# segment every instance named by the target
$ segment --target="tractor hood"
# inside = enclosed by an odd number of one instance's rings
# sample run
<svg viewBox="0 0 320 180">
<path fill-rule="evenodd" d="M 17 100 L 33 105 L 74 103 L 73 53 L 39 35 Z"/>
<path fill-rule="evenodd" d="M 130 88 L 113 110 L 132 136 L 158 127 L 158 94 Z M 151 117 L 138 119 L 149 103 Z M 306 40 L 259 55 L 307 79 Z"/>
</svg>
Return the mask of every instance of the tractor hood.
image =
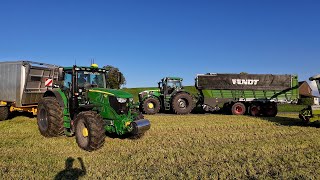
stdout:
<svg viewBox="0 0 320 180">
<path fill-rule="evenodd" d="M 95 88 L 92 88 L 94 89 L 89 89 L 89 92 L 92 92 L 105 94 L 114 96 L 120 98 L 133 98 L 133 95 L 129 93 L 119 90 L 113 89 Z"/>
</svg>

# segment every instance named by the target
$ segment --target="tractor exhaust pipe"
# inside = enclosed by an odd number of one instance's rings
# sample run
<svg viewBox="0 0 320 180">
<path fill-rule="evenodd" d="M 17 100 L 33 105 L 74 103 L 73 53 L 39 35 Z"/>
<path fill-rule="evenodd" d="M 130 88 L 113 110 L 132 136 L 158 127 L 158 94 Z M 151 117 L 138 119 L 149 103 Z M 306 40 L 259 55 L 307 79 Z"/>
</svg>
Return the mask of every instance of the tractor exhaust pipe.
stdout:
<svg viewBox="0 0 320 180">
<path fill-rule="evenodd" d="M 149 130 L 151 125 L 150 126 L 150 121 L 146 119 L 139 119 L 141 120 L 136 120 L 131 123 L 132 129 L 133 127 L 132 134 L 142 134 L 148 130 Z"/>
</svg>

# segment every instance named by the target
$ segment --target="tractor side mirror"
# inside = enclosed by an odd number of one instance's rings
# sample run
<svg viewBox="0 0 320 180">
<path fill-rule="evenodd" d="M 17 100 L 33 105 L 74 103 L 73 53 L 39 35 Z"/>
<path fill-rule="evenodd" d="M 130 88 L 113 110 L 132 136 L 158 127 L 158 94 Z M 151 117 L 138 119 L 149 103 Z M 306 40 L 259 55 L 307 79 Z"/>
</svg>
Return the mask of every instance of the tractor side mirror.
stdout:
<svg viewBox="0 0 320 180">
<path fill-rule="evenodd" d="M 158 88 L 161 89 L 161 82 L 158 82 Z"/>
<path fill-rule="evenodd" d="M 63 68 L 59 68 L 58 71 L 58 81 L 63 81 L 64 79 L 64 73 Z"/>
</svg>

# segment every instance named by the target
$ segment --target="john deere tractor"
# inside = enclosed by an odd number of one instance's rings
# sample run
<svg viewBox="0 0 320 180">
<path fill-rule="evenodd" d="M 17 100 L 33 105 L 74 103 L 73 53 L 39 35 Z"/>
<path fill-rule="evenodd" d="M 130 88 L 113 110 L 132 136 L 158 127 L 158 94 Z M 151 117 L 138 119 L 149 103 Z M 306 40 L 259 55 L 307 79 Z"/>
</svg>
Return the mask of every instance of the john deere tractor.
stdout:
<svg viewBox="0 0 320 180">
<path fill-rule="evenodd" d="M 144 119 L 137 107 L 133 102 L 133 95 L 119 90 L 106 89 L 106 70 L 98 68 L 95 63 L 89 67 L 80 67 L 78 66 L 59 68 L 58 73 L 58 78 L 53 81 L 53 88 L 48 89 L 41 101 L 38 104 L 38 110 L 37 121 L 40 132 L 43 136 L 50 137 L 64 135 L 71 136 L 75 135 L 78 146 L 83 149 L 88 151 L 92 151 L 102 147 L 105 141 L 106 133 L 114 133 L 118 135 L 123 135 L 135 137 L 140 137 L 150 128 L 150 124 L 149 120 Z"/>
<path fill-rule="evenodd" d="M 158 84 L 158 90 L 146 90 L 139 93 L 140 108 L 144 113 L 149 114 L 155 114 L 161 111 L 172 111 L 177 114 L 187 114 L 191 112 L 194 107 L 194 102 L 193 98 L 190 93 L 184 90 L 182 83 L 183 79 L 176 77 L 164 77 Z"/>
<path fill-rule="evenodd" d="M 307 123 L 311 123 L 316 121 L 320 121 L 320 105 L 311 105 L 313 106 L 308 106 L 308 107 L 300 111 L 299 118 L 303 120 L 303 121 Z M 320 74 L 309 78 L 310 81 L 315 81 L 317 85 L 319 91 L 320 93 Z"/>
</svg>

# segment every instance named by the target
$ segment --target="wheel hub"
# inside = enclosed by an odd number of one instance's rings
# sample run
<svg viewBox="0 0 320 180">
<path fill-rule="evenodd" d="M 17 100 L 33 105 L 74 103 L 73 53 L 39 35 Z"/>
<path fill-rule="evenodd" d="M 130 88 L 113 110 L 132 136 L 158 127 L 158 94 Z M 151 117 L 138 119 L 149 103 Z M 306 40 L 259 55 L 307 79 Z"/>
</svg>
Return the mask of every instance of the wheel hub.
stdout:
<svg viewBox="0 0 320 180">
<path fill-rule="evenodd" d="M 87 128 L 83 128 L 82 131 L 83 138 L 84 137 L 88 137 L 89 133 L 88 134 L 88 129 Z"/>
<path fill-rule="evenodd" d="M 149 104 L 148 102 L 148 107 L 149 109 L 153 109 L 154 108 L 154 104 L 150 102 Z"/>
<path fill-rule="evenodd" d="M 238 106 L 236 108 L 236 112 L 239 113 L 241 113 L 243 111 L 242 107 Z"/>
<path fill-rule="evenodd" d="M 179 99 L 178 102 L 179 107 L 183 109 L 185 109 L 187 105 L 186 106 L 186 101 L 183 99 Z"/>
</svg>

